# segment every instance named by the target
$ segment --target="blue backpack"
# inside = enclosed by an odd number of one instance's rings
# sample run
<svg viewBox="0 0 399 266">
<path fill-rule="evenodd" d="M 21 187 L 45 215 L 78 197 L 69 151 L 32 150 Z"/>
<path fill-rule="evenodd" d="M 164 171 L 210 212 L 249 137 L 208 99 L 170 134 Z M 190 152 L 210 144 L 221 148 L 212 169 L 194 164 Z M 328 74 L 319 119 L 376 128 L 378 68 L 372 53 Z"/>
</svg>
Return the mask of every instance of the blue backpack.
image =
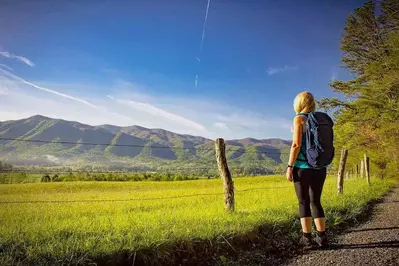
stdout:
<svg viewBox="0 0 399 266">
<path fill-rule="evenodd" d="M 335 153 L 335 149 L 333 145 L 333 127 L 334 123 L 327 113 L 319 112 L 313 112 L 306 115 L 307 119 L 305 126 L 306 126 L 305 135 L 306 133 L 306 143 L 302 143 L 306 148 L 305 156 L 308 164 L 315 168 L 320 168 L 327 167 L 332 161 L 334 157 Z"/>
</svg>

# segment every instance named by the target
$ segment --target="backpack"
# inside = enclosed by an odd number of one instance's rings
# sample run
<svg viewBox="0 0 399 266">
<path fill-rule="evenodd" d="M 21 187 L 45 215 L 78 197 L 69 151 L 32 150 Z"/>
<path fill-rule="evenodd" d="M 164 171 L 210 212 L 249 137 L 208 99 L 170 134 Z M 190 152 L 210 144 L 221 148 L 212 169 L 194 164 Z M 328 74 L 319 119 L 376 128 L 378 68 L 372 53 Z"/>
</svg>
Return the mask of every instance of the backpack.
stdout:
<svg viewBox="0 0 399 266">
<path fill-rule="evenodd" d="M 305 154 L 306 159 L 308 164 L 314 168 L 318 168 L 327 167 L 332 161 L 334 157 L 335 153 L 335 149 L 333 145 L 333 127 L 334 123 L 328 114 L 321 112 L 312 112 L 307 115 L 306 128 L 305 132 L 306 136 L 306 143 L 302 143 L 302 145 L 306 145 Z"/>
</svg>

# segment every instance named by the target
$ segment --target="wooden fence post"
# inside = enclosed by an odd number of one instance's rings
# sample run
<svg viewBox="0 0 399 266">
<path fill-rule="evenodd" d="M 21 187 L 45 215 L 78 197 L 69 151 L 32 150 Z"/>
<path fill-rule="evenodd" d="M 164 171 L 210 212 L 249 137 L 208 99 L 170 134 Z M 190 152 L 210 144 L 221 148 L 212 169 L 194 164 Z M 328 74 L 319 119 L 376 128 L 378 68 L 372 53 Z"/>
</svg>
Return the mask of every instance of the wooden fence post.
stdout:
<svg viewBox="0 0 399 266">
<path fill-rule="evenodd" d="M 364 166 L 366 177 L 367 184 L 371 185 L 370 184 L 370 174 L 369 159 L 365 153 L 364 156 Z"/>
<path fill-rule="evenodd" d="M 234 190 L 234 183 L 232 179 L 231 174 L 228 167 L 226 158 L 225 153 L 225 144 L 224 139 L 220 138 L 218 138 L 215 143 L 216 157 L 217 162 L 221 178 L 223 182 L 223 187 L 225 198 L 225 209 L 228 211 L 234 211 L 235 207 Z"/>
<path fill-rule="evenodd" d="M 356 178 L 359 178 L 359 166 L 360 165 L 356 164 Z"/>
<path fill-rule="evenodd" d="M 361 160 L 360 171 L 360 178 L 363 178 L 364 176 L 364 160 Z"/>
<path fill-rule="evenodd" d="M 343 192 L 344 174 L 346 161 L 348 153 L 348 150 L 344 149 L 343 149 L 341 153 L 341 155 L 339 167 L 337 181 L 338 194 L 342 194 Z"/>
</svg>

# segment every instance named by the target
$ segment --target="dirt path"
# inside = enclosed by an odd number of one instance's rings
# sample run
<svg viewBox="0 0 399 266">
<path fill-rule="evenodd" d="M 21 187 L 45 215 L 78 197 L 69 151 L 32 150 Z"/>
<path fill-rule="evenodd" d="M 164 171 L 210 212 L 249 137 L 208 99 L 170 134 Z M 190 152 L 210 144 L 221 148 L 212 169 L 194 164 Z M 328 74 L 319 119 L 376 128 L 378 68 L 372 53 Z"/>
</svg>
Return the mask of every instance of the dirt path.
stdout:
<svg viewBox="0 0 399 266">
<path fill-rule="evenodd" d="M 374 265 L 399 265 L 399 188 L 396 188 L 386 196 L 381 203 L 377 203 L 373 209 L 373 215 L 369 221 L 351 230 L 332 241 L 330 250 L 311 250 L 308 254 L 304 254 L 290 261 L 287 265 Z"/>
</svg>

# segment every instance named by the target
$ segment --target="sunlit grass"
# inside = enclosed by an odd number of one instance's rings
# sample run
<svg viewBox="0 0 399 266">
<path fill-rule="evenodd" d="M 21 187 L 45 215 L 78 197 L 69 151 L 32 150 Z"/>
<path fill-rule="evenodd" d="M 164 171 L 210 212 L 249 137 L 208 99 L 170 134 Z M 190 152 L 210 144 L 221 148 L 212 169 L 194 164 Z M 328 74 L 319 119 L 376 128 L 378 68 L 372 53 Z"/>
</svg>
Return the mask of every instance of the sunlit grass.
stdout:
<svg viewBox="0 0 399 266">
<path fill-rule="evenodd" d="M 85 254 L 91 257 L 95 257 L 101 254 L 109 254 L 124 250 L 136 251 L 140 249 L 178 241 L 189 241 L 193 239 L 211 239 L 222 234 L 231 234 L 244 233 L 264 224 L 282 224 L 291 220 L 298 215 L 297 201 L 293 186 L 281 176 L 265 177 L 235 178 L 236 198 L 236 212 L 228 215 L 224 210 L 221 180 L 205 180 L 166 182 L 79 182 L 0 185 L 0 202 L 31 201 L 66 201 L 115 200 L 161 198 L 170 198 L 164 199 L 100 202 L 0 204 L 0 244 L 4 250 L 0 255 L 0 262 L 9 259 L 26 259 L 32 261 L 50 256 L 62 258 L 76 254 Z M 334 178 L 327 178 L 322 200 L 330 225 L 338 224 L 349 217 L 359 213 L 369 200 L 379 198 L 394 182 L 374 180 L 369 188 L 364 180 L 349 179 L 345 181 L 344 195 L 336 195 L 336 183 Z M 178 196 L 186 196 L 195 194 L 211 194 L 194 197 L 172 198 Z"/>
</svg>

